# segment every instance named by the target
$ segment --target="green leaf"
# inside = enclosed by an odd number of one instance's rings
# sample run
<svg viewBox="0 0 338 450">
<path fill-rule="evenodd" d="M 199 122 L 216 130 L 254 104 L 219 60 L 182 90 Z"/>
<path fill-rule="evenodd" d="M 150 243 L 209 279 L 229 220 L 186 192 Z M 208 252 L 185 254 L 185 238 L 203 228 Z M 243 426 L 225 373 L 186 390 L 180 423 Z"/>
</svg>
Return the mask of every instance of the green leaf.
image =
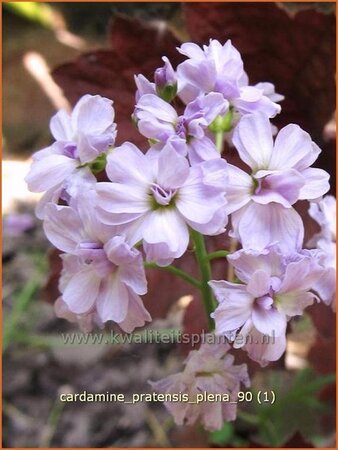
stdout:
<svg viewBox="0 0 338 450">
<path fill-rule="evenodd" d="M 106 153 L 102 153 L 90 164 L 90 168 L 94 175 L 104 170 L 106 166 L 107 158 L 107 157 Z"/>
<path fill-rule="evenodd" d="M 298 431 L 309 441 L 313 442 L 318 439 L 322 432 L 319 418 L 323 413 L 328 411 L 329 406 L 322 403 L 317 397 L 318 392 L 325 386 L 334 382 L 335 378 L 335 374 L 323 375 L 317 375 L 311 368 L 306 368 L 292 377 L 288 373 L 280 371 L 267 371 L 264 379 L 261 383 L 267 391 L 274 390 L 276 397 L 275 404 L 264 403 L 260 404 L 256 403 L 252 404 L 254 407 L 252 413 L 256 413 L 258 422 L 254 439 L 262 445 L 276 447 L 281 447 Z M 256 394 L 263 387 L 257 388 Z"/>
<path fill-rule="evenodd" d="M 234 428 L 233 424 L 229 422 L 225 422 L 222 428 L 221 429 L 210 433 L 210 442 L 217 445 L 223 445 L 229 443 L 232 439 L 234 435 Z"/>
</svg>

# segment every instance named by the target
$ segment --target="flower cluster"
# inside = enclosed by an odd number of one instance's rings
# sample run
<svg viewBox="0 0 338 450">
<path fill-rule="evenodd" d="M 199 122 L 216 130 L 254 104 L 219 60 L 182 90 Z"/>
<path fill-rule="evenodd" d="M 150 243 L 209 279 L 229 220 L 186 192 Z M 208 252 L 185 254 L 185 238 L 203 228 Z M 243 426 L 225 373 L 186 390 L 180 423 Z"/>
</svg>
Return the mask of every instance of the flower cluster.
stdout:
<svg viewBox="0 0 338 450">
<path fill-rule="evenodd" d="M 205 343 L 197 350 L 191 351 L 184 362 L 185 368 L 181 373 L 175 374 L 156 382 L 151 382 L 152 387 L 159 392 L 167 394 L 175 394 L 179 392 L 186 395 L 186 400 L 183 404 L 170 401 L 165 402 L 165 406 L 173 415 L 177 424 L 192 424 L 199 420 L 207 430 L 213 431 L 219 429 L 223 426 L 224 421 L 233 421 L 236 417 L 236 404 L 241 383 L 247 387 L 251 385 L 245 364 L 239 365 L 234 365 L 234 357 L 228 353 L 230 346 L 226 343 Z M 201 397 L 204 393 L 215 394 L 215 401 L 211 409 L 209 402 Z M 217 400 L 217 394 L 223 397 L 228 397 L 226 401 Z"/>
<path fill-rule="evenodd" d="M 139 73 L 135 78 L 137 89 L 132 118 L 140 133 L 148 140 L 149 148 L 145 153 L 129 141 L 114 147 L 117 131 L 112 100 L 87 94 L 79 100 L 71 114 L 61 111 L 52 118 L 50 128 L 55 140 L 51 146 L 36 153 L 26 180 L 30 190 L 44 194 L 36 209 L 49 241 L 62 252 L 63 268 L 59 284 L 61 295 L 55 306 L 57 315 L 78 323 L 85 332 L 110 321 L 117 323 L 124 331 L 131 332 L 152 319 L 139 298 L 147 292 L 144 262 L 165 268 L 183 255 L 192 243 L 203 279 L 194 281 L 195 287 L 199 287 L 209 314 L 215 321 L 215 333 L 227 338 L 234 348 L 243 348 L 251 358 L 263 365 L 280 358 L 286 348 L 286 325 L 291 318 L 302 313 L 315 299 L 332 305 L 335 289 L 333 197 L 320 198 L 329 190 L 329 176 L 324 170 L 311 167 L 321 151 L 309 135 L 297 125 L 291 124 L 278 131 L 269 120 L 281 112 L 280 102 L 284 97 L 276 93 L 273 84 L 266 82 L 250 85 L 241 56 L 229 40 L 223 45 L 214 39 L 202 48 L 192 43 L 184 44 L 177 50 L 188 58 L 174 69 L 167 57 L 163 58 L 164 65 L 156 70 L 152 82 Z M 241 382 L 248 386 L 248 378 L 245 366 L 233 366 L 233 357 L 226 354 L 231 345 L 224 343 L 217 346 L 203 346 L 189 355 L 184 372 L 152 384 L 160 392 L 185 391 L 192 395 L 202 390 L 215 393 L 228 392 L 235 396 Z M 236 418 L 236 404 L 212 406 L 204 405 L 167 405 L 178 424 L 200 421 L 209 429 L 219 429 L 224 421 Z M 209 276 L 211 255 L 206 253 L 203 237 L 226 233 L 230 236 L 237 250 L 226 258 L 238 279 L 216 280 Z M 311 200 L 310 214 L 321 227 L 321 231 L 303 249 L 304 227 L 302 219 L 294 206 L 300 200 Z M 228 163 L 222 154 L 224 140 L 233 146 L 246 170 Z M 103 170 L 106 181 L 98 181 L 95 174 Z M 211 308 L 214 293 L 219 306 Z"/>
<path fill-rule="evenodd" d="M 210 284 L 219 303 L 213 315 L 216 322 L 216 333 L 224 335 L 235 341 L 234 347 L 244 347 L 251 359 L 255 360 L 264 365 L 270 361 L 274 361 L 280 358 L 285 351 L 286 343 L 285 335 L 287 322 L 291 317 L 302 314 L 304 308 L 312 304 L 317 295 L 309 290 L 323 276 L 323 269 L 319 263 L 318 258 L 307 254 L 298 254 L 286 255 L 277 244 L 260 251 L 244 249 L 238 251 L 227 257 L 229 261 L 233 266 L 236 274 L 241 283 L 236 283 L 225 281 L 211 281 Z M 240 335 L 234 335 L 235 330 L 239 330 Z"/>
</svg>

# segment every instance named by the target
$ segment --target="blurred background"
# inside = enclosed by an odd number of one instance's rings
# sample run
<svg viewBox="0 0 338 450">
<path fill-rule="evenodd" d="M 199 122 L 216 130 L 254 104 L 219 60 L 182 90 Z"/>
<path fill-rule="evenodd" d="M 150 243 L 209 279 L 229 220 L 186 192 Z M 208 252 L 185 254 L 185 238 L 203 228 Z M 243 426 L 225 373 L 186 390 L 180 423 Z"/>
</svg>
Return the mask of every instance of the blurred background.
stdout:
<svg viewBox="0 0 338 450">
<path fill-rule="evenodd" d="M 180 369 L 189 348 L 173 344 L 65 345 L 60 333 L 76 330 L 75 326 L 56 318 L 52 306 L 58 295 L 57 280 L 60 267 L 59 257 L 50 247 L 34 214 L 34 208 L 39 195 L 28 192 L 23 179 L 28 170 L 32 153 L 50 144 L 49 119 L 59 108 L 69 108 L 84 93 L 105 95 L 115 101 L 119 143 L 127 139 L 144 146 L 144 140 L 131 125 L 130 118 L 134 103 L 134 74 L 141 73 L 150 78 L 165 54 L 175 65 L 181 60 L 175 49 L 183 41 L 190 40 L 203 45 L 211 37 L 223 42 L 230 37 L 242 55 L 251 82 L 268 81 L 275 83 L 277 92 L 285 95 L 282 114 L 274 121 L 278 127 L 293 122 L 300 124 L 323 149 L 316 165 L 330 171 L 333 194 L 335 190 L 335 3 L 277 3 L 255 4 L 225 3 L 18 3 L 3 3 L 3 349 L 3 447 L 308 447 L 333 447 L 335 443 L 335 386 L 332 375 L 335 371 L 335 315 L 324 305 L 315 305 L 291 326 L 285 358 L 263 370 L 254 362 L 249 365 L 254 389 L 273 389 L 284 401 L 268 406 L 244 405 L 244 412 L 235 424 L 227 424 L 220 432 L 208 434 L 198 427 L 176 427 L 161 403 L 139 403 L 132 405 L 105 403 L 83 403 L 61 404 L 58 399 L 60 392 L 151 392 L 147 380 L 157 380 Z M 187 332 L 200 332 L 205 324 L 196 292 L 180 282 L 173 282 L 167 274 L 150 271 L 147 278 L 151 288 L 144 300 L 154 319 L 153 327 L 182 329 Z M 304 201 L 299 207 L 305 221 L 308 239 L 316 230 L 316 225 L 306 214 L 307 206 Z M 194 270 L 192 257 L 188 254 L 177 263 L 190 272 Z M 221 274 L 224 269 L 216 260 L 214 272 Z M 234 161 L 237 155 L 229 148 L 227 159 Z M 210 249 L 217 248 L 217 241 L 209 240 Z M 245 355 L 236 355 L 239 361 L 246 361 Z"/>
</svg>

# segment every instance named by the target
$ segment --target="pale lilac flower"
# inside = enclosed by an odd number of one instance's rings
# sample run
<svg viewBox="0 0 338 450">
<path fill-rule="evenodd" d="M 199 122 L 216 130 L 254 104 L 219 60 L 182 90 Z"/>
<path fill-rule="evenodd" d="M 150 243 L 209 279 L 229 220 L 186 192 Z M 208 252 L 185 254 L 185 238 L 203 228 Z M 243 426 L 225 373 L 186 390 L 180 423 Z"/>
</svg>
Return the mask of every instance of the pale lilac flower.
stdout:
<svg viewBox="0 0 338 450">
<path fill-rule="evenodd" d="M 94 160 L 101 154 L 107 151 L 110 146 L 114 144 L 116 133 L 116 125 L 114 121 L 114 111 L 111 100 L 98 96 L 85 95 L 76 104 L 71 114 L 63 110 L 54 115 L 50 122 L 50 129 L 55 140 L 51 146 L 37 152 L 33 156 L 33 162 L 30 170 L 25 179 L 30 190 L 34 192 L 48 192 L 43 201 L 43 206 L 49 201 L 55 200 L 56 197 L 60 197 L 65 190 L 65 184 L 74 185 L 74 178 L 82 179 L 84 176 L 88 182 L 94 182 L 95 178 L 86 165 Z"/>
<path fill-rule="evenodd" d="M 311 202 L 309 210 L 310 215 L 321 227 L 321 231 L 314 236 L 307 244 L 308 247 L 315 247 L 322 251 L 323 256 L 321 261 L 325 270 L 323 275 L 317 283 L 315 283 L 314 288 L 324 302 L 335 310 L 336 290 L 336 198 L 330 195 L 324 196 L 324 198 L 317 202 Z"/>
<path fill-rule="evenodd" d="M 204 234 L 213 235 L 222 233 L 227 222 L 225 207 L 226 203 L 225 193 L 226 181 L 226 162 L 221 158 L 208 161 L 190 167 L 186 158 L 180 155 L 168 144 L 156 155 L 143 154 L 137 147 L 130 143 L 126 143 L 114 149 L 107 159 L 106 171 L 111 182 L 97 183 L 98 201 L 98 213 L 101 220 L 108 224 L 125 226 L 126 232 L 132 244 L 143 240 L 147 259 L 166 266 L 175 258 L 179 258 L 186 251 L 189 241 L 189 226 Z"/>
<path fill-rule="evenodd" d="M 240 250 L 227 257 L 229 262 L 234 266 L 236 275 L 242 283 L 235 283 L 224 281 L 214 281 L 209 282 L 219 304 L 212 316 L 215 320 L 217 335 L 224 335 L 234 342 L 234 348 L 243 347 L 248 353 L 250 357 L 263 365 L 270 361 L 275 361 L 279 359 L 285 350 L 286 343 L 285 338 L 286 326 L 289 319 L 297 315 L 301 315 L 306 307 L 312 304 L 317 297 L 310 290 L 322 275 L 323 270 L 316 256 L 310 253 L 305 254 L 297 253 L 286 257 L 277 246 L 272 246 L 260 252 L 253 250 Z"/>
<path fill-rule="evenodd" d="M 207 160 L 220 157 L 219 153 L 213 142 L 207 135 L 207 128 L 217 116 L 226 112 L 227 104 L 220 93 L 212 93 L 198 98 L 187 105 L 183 115 L 179 116 L 176 111 L 171 105 L 155 95 L 147 94 L 142 96 L 136 106 L 134 114 L 140 133 L 146 137 L 156 142 L 155 149 L 161 149 L 170 140 L 174 140 L 177 148 L 176 141 L 181 142 L 179 152 L 185 155 L 189 155 L 190 162 L 193 164 Z"/>
<path fill-rule="evenodd" d="M 329 190 L 328 173 L 321 169 L 309 167 L 317 158 L 320 152 L 319 147 L 312 141 L 310 136 L 297 125 L 291 124 L 280 130 L 274 143 L 269 120 L 265 115 L 260 112 L 244 117 L 236 128 L 233 137 L 233 142 L 238 151 L 240 157 L 251 169 L 250 175 L 237 167 L 228 164 L 229 184 L 227 188 L 227 212 L 232 215 L 233 236 L 240 240 L 244 248 L 261 249 L 274 242 L 278 242 L 285 252 L 302 246 L 304 231 L 301 218 L 292 206 L 299 200 L 310 200 L 318 198 Z"/>
<path fill-rule="evenodd" d="M 249 388 L 250 384 L 246 364 L 234 365 L 234 357 L 227 353 L 230 347 L 227 343 L 217 344 L 204 343 L 199 350 L 191 351 L 184 363 L 185 367 L 182 372 L 169 376 L 159 381 L 150 383 L 156 391 L 169 395 L 180 393 L 188 397 L 189 401 L 176 402 L 172 401 L 164 402 L 165 406 L 173 416 L 176 424 L 181 425 L 186 424 L 191 425 L 200 420 L 206 430 L 213 431 L 222 428 L 224 421 L 232 421 L 236 419 L 237 407 L 236 402 L 241 383 Z M 199 401 L 198 396 L 204 393 L 223 395 L 229 395 L 229 401 L 217 401 L 213 402 L 207 401 Z"/>
<path fill-rule="evenodd" d="M 72 202 L 72 206 L 59 206 L 51 203 L 46 206 L 45 220 L 43 226 L 46 235 L 53 245 L 65 253 L 62 257 L 63 261 L 63 269 L 59 284 L 59 288 L 62 294 L 62 302 L 67 306 L 60 310 L 67 315 L 67 310 L 88 325 L 94 315 L 96 323 L 104 323 L 111 320 L 119 324 L 121 328 L 128 332 L 150 320 L 150 316 L 144 307 L 139 295 L 145 294 L 147 289 L 142 256 L 139 251 L 131 247 L 123 235 L 115 235 L 119 229 L 100 223 L 94 210 L 95 202 L 95 191 L 90 191 Z"/>
<path fill-rule="evenodd" d="M 193 101 L 198 96 L 212 92 L 220 92 L 229 103 L 233 110 L 241 116 L 256 111 L 264 112 L 269 118 L 273 117 L 281 111 L 281 106 L 274 102 L 283 100 L 283 97 L 274 93 L 274 86 L 270 83 L 261 83 L 255 86 L 249 86 L 248 77 L 243 67 L 243 62 L 240 54 L 229 40 L 223 46 L 216 40 L 210 40 L 209 45 L 204 45 L 202 49 L 198 45 L 191 43 L 185 43 L 177 50 L 181 53 L 189 58 L 177 67 L 178 87 L 179 95 L 185 103 Z"/>
</svg>

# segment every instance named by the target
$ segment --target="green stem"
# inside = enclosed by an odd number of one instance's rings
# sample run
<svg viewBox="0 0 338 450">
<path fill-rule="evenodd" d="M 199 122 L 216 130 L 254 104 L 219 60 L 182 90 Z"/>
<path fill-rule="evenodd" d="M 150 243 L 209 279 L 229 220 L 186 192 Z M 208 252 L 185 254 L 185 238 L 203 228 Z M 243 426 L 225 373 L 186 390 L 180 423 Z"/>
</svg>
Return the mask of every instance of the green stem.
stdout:
<svg viewBox="0 0 338 450">
<path fill-rule="evenodd" d="M 210 263 L 206 249 L 203 235 L 196 231 L 191 229 L 190 231 L 192 240 L 193 240 L 195 249 L 195 254 L 197 262 L 198 263 L 201 276 L 201 292 L 205 309 L 207 314 L 208 320 L 208 325 L 210 331 L 214 329 L 214 321 L 209 315 L 215 310 L 216 305 L 213 296 L 212 291 L 208 284 L 212 277 Z"/>
<path fill-rule="evenodd" d="M 251 413 L 246 412 L 241 410 L 238 410 L 237 413 L 237 417 L 250 424 L 254 425 L 258 425 L 260 421 L 259 417 L 258 416 Z"/>
<path fill-rule="evenodd" d="M 181 278 L 192 285 L 193 286 L 198 289 L 201 289 L 201 283 L 196 279 L 177 267 L 171 265 L 162 267 L 163 266 L 159 266 L 155 263 L 144 263 L 145 268 L 152 268 L 161 269 L 171 273 Z"/>
<path fill-rule="evenodd" d="M 208 254 L 207 257 L 208 261 L 219 258 L 223 258 L 230 254 L 230 252 L 225 250 L 220 250 Z"/>
<path fill-rule="evenodd" d="M 222 154 L 224 147 L 224 132 L 222 131 L 217 131 L 215 134 L 215 144 L 219 152 Z"/>
</svg>

